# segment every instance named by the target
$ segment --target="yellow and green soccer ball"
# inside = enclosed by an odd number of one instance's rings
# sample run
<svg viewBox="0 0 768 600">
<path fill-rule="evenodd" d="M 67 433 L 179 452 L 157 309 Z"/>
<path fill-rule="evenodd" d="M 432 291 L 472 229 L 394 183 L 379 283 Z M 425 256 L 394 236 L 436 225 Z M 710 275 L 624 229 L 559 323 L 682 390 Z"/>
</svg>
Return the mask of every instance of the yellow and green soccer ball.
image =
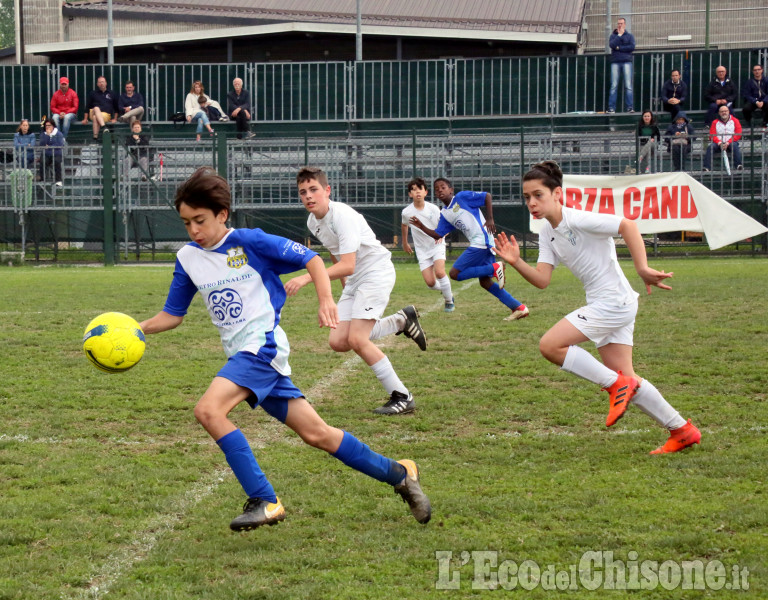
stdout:
<svg viewBox="0 0 768 600">
<path fill-rule="evenodd" d="M 116 312 L 109 312 L 100 315 L 91 321 L 86 328 L 83 338 L 83 348 L 86 356 L 95 367 L 105 372 L 116 373 L 125 371 L 136 365 L 141 359 L 145 349 L 145 336 L 137 321 L 125 314 Z"/>
</svg>

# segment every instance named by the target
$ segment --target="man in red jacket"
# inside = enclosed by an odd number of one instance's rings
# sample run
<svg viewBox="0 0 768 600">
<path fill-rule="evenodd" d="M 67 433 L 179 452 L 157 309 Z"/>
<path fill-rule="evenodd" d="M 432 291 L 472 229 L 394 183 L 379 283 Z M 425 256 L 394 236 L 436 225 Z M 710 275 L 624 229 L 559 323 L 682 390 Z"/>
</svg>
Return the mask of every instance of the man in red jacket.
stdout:
<svg viewBox="0 0 768 600">
<path fill-rule="evenodd" d="M 60 88 L 53 94 L 50 104 L 50 108 L 53 120 L 57 128 L 65 138 L 68 134 L 71 123 L 76 117 L 79 106 L 79 99 L 77 93 L 73 90 L 69 88 L 69 79 L 66 77 L 60 77 Z"/>
<path fill-rule="evenodd" d="M 703 163 L 703 171 L 710 171 L 712 167 L 712 157 L 713 153 L 724 153 L 731 152 L 735 163 L 736 170 L 739 171 L 743 170 L 742 157 L 739 145 L 739 141 L 742 136 L 742 127 L 738 119 L 730 114 L 730 111 L 727 105 L 721 105 L 718 111 L 718 118 L 713 121 L 710 128 L 710 136 L 711 142 L 707 148 Z"/>
</svg>

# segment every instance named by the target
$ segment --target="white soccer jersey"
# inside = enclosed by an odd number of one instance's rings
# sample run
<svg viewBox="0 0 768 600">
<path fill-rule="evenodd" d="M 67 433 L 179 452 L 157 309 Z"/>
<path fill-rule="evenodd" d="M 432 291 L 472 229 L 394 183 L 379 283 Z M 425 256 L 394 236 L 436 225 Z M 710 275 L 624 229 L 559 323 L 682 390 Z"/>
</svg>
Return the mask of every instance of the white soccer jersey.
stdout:
<svg viewBox="0 0 768 600">
<path fill-rule="evenodd" d="M 418 258 L 431 255 L 434 250 L 437 243 L 442 244 L 443 242 L 442 237 L 438 242 L 415 226 L 409 224 L 410 218 L 415 216 L 428 228 L 433 230 L 436 229 L 440 216 L 440 209 L 435 205 L 431 203 L 425 203 L 423 209 L 419 210 L 412 203 L 402 210 L 402 224 L 409 225 L 413 238 L 414 249 Z"/>
<path fill-rule="evenodd" d="M 195 294 L 200 293 L 214 325 L 218 328 L 224 350 L 228 357 L 242 351 L 250 352 L 269 364 L 282 375 L 290 375 L 288 357 L 290 349 L 287 337 L 279 325 L 282 308 L 287 296 L 279 275 L 302 269 L 316 254 L 302 245 L 282 237 L 267 234 L 259 229 L 231 229 L 214 248 L 205 249 L 194 243 L 189 243 L 178 251 L 173 280 L 163 310 L 171 315 L 184 316 Z"/>
<path fill-rule="evenodd" d="M 351 207 L 345 204 L 330 200 L 328 213 L 321 219 L 317 219 L 312 213 L 308 216 L 307 225 L 312 235 L 316 237 L 329 251 L 332 255 L 338 259 L 344 254 L 355 253 L 355 269 L 353 275 L 346 280 L 349 287 L 361 280 L 369 273 L 373 273 L 382 268 L 388 268 L 387 264 L 391 265 L 391 253 L 379 241 L 363 216 Z"/>
<path fill-rule="evenodd" d="M 584 286 L 587 304 L 602 303 L 621 306 L 635 302 L 638 295 L 632 288 L 618 263 L 613 236 L 617 236 L 622 218 L 614 215 L 599 214 L 563 207 L 561 223 L 554 230 L 549 222 L 545 221 L 539 235 L 539 256 L 538 261 L 556 266 L 561 262 L 568 267 Z"/>
</svg>

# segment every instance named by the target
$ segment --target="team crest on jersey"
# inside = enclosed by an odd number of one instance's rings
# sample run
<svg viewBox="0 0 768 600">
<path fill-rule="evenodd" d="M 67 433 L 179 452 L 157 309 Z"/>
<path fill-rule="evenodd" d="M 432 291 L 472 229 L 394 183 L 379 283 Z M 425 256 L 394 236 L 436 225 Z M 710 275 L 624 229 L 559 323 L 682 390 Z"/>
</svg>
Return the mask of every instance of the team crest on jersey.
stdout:
<svg viewBox="0 0 768 600">
<path fill-rule="evenodd" d="M 238 246 L 227 249 L 227 264 L 230 268 L 234 268 L 238 269 L 247 264 L 248 264 L 248 259 L 244 252 L 243 248 L 241 246 Z"/>
<path fill-rule="evenodd" d="M 461 208 L 459 204 L 457 203 L 456 203 L 453 208 L 452 210 L 454 213 L 458 213 L 459 212 Z"/>
<path fill-rule="evenodd" d="M 282 252 L 282 255 L 285 256 L 290 249 L 294 254 L 302 255 L 306 254 L 307 247 L 301 244 L 288 240 L 284 245 Z"/>
</svg>

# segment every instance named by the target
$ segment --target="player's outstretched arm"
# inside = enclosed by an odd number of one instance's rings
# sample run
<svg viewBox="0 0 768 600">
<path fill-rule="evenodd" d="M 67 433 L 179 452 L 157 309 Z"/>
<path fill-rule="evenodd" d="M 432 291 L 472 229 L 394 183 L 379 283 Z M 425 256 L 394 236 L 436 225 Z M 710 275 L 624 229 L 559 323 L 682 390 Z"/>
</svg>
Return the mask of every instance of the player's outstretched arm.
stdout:
<svg viewBox="0 0 768 600">
<path fill-rule="evenodd" d="M 140 326 L 145 334 L 151 334 L 163 332 L 175 328 L 182 323 L 184 317 L 171 315 L 167 312 L 161 311 L 154 316 L 140 323 Z"/>
<path fill-rule="evenodd" d="M 648 266 L 645 246 L 643 240 L 636 223 L 628 219 L 624 218 L 621 223 L 619 229 L 619 233 L 624 240 L 631 254 L 636 271 L 645 284 L 647 293 L 650 294 L 652 285 L 661 288 L 659 289 L 672 290 L 669 285 L 662 283 L 664 280 L 673 276 L 673 272 L 667 273 L 663 271 L 658 271 Z"/>
<path fill-rule="evenodd" d="M 436 233 L 436 231 L 429 228 L 424 225 L 416 216 L 410 218 L 409 223 L 422 231 L 431 237 L 436 240 L 440 240 L 441 236 Z"/>
<path fill-rule="evenodd" d="M 318 319 L 320 327 L 336 328 L 339 322 L 337 307 L 333 299 L 330 279 L 321 256 L 314 256 L 306 265 L 308 273 L 315 286 L 319 302 Z"/>
<path fill-rule="evenodd" d="M 502 258 L 518 271 L 523 278 L 536 287 L 540 289 L 546 288 L 550 282 L 553 269 L 552 265 L 545 263 L 538 263 L 535 268 L 527 264 L 520 256 L 519 246 L 514 236 L 512 235 L 508 237 L 504 232 L 500 232 L 495 238 L 495 242 L 496 246 L 495 250 L 496 254 Z"/>
</svg>

